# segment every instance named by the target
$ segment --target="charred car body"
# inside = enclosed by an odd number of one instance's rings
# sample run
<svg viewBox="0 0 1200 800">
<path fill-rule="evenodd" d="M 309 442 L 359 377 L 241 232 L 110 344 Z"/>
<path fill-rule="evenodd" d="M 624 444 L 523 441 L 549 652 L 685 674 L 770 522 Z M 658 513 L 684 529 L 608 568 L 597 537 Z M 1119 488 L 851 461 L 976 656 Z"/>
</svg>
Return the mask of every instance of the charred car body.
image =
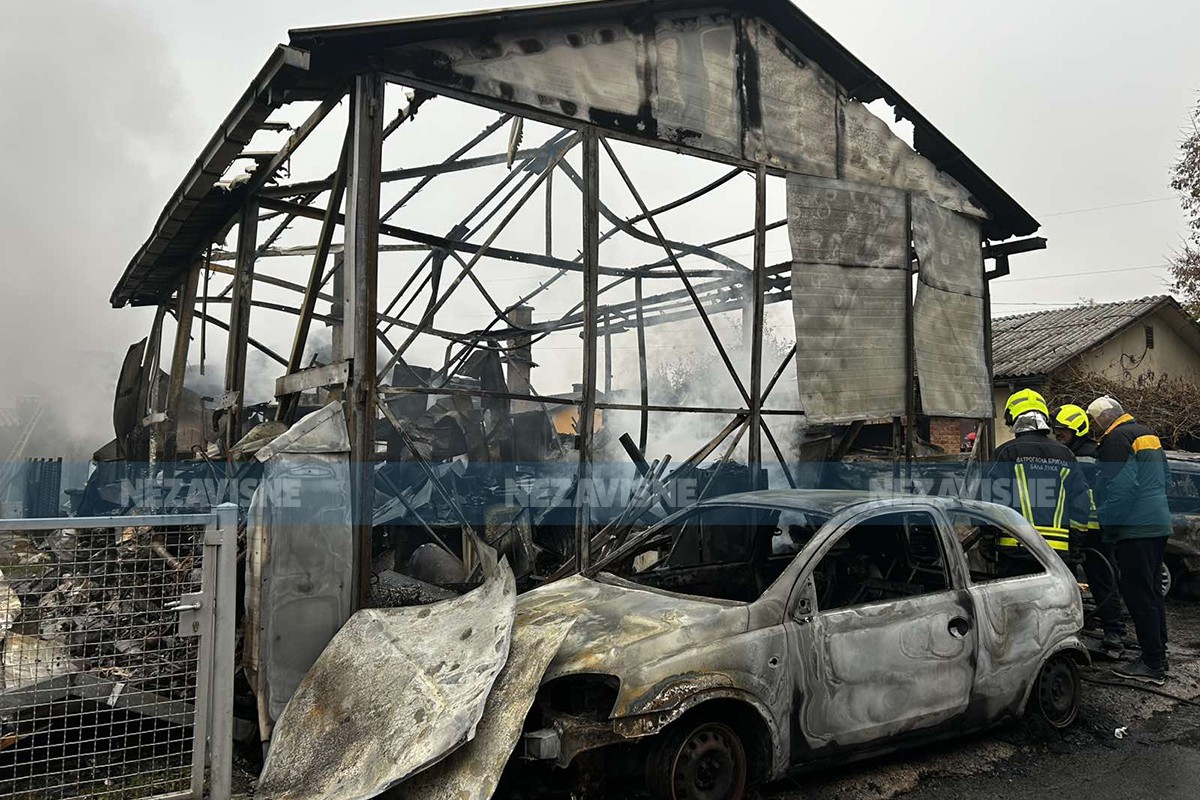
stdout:
<svg viewBox="0 0 1200 800">
<path fill-rule="evenodd" d="M 537 588 L 511 601 L 514 642 L 546 628 L 559 631 L 537 665 L 544 674 L 521 695 L 504 697 L 503 709 L 530 709 L 505 735 L 485 733 L 498 711 L 477 710 L 479 748 L 503 753 L 492 768 L 529 769 L 529 760 L 582 768 L 610 753 L 610 774 L 632 770 L 659 797 L 741 798 L 750 783 L 989 726 L 1032 710 L 1057 729 L 1074 722 L 1080 699 L 1082 600 L 1073 576 L 1025 520 L 1010 509 L 985 503 L 909 496 L 882 499 L 858 492 L 780 491 L 722 497 L 680 512 L 597 559 L 594 570 Z M 272 798 L 358 797 L 398 784 L 403 797 L 428 796 L 405 788 L 428 764 L 397 755 L 378 784 L 352 793 L 339 783 L 317 793 L 307 776 L 359 775 L 351 748 L 335 769 L 310 745 L 340 735 L 339 716 L 372 709 L 380 733 L 407 737 L 412 720 L 391 717 L 411 707 L 451 665 L 458 674 L 498 670 L 490 645 L 473 657 L 468 647 L 478 626 L 449 625 L 446 641 L 404 661 L 426 680 L 393 683 L 408 687 L 382 709 L 374 700 L 378 685 L 331 678 L 382 664 L 372 642 L 394 649 L 417 612 L 428 629 L 440 606 L 393 612 L 360 612 L 322 655 L 281 719 L 259 791 Z M 1019 570 L 1000 569 L 994 542 L 1001 537 L 1018 538 L 1032 555 Z M 480 767 L 469 760 L 436 781 L 443 788 L 479 780 Z M 432 722 L 422 716 L 422 730 L 436 739 L 441 728 L 470 714 L 451 707 Z M 515 647 L 495 685 L 509 686 L 505 671 L 528 671 L 530 659 Z M 489 602 L 489 619 L 504 609 Z"/>
<path fill-rule="evenodd" d="M 1075 720 L 1079 693 L 1078 665 L 1088 660 L 1077 634 L 1083 621 L 1079 589 L 1068 570 L 1016 512 L 993 505 L 932 498 L 873 500 L 867 494 L 834 492 L 762 492 L 716 499 L 678 514 L 601 562 L 600 566 L 654 562 L 622 579 L 610 573 L 573 578 L 532 591 L 518 600 L 517 624 L 535 624 L 541 616 L 577 615 L 577 620 L 549 669 L 525 734 L 524 755 L 565 765 L 592 749 L 651 737 L 645 768 L 650 787 L 665 797 L 731 796 L 751 778 L 770 779 L 807 767 L 990 725 L 1032 709 L 1060 728 Z M 1020 539 L 1035 557 L 1021 576 L 999 577 L 992 546 L 1000 532 Z M 742 552 L 728 552 L 734 527 L 741 527 Z M 722 784 L 732 791 L 704 794 Z M 677 595 L 664 587 L 705 595 Z"/>
</svg>

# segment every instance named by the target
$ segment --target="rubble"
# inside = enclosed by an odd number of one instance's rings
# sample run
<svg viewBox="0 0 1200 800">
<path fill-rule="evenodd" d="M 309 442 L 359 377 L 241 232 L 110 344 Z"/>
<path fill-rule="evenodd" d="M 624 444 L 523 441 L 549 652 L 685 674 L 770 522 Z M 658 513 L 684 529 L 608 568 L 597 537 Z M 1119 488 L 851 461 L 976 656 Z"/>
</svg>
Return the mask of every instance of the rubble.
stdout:
<svg viewBox="0 0 1200 800">
<path fill-rule="evenodd" d="M 200 588 L 199 558 L 202 545 L 200 535 L 186 530 L 104 529 L 60 529 L 36 535 L 8 535 L 0 552 L 0 605 L 5 691 L 23 687 L 60 675 L 88 673 L 106 680 L 136 683 L 139 688 L 168 698 L 189 699 L 194 695 L 194 673 L 183 667 L 196 659 L 196 641 L 177 637 L 178 614 L 169 607 L 169 602 Z"/>
</svg>

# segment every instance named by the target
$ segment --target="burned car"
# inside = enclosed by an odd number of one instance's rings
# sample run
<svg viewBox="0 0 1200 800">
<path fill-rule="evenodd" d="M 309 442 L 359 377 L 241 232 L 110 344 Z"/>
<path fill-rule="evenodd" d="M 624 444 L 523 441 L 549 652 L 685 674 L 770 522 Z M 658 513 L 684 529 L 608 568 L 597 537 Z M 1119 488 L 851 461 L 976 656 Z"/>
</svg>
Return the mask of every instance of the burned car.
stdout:
<svg viewBox="0 0 1200 800">
<path fill-rule="evenodd" d="M 517 627 L 566 616 L 576 620 L 546 673 L 523 732 L 521 755 L 566 767 L 584 754 L 622 753 L 613 763 L 637 765 L 653 795 L 666 798 L 740 798 L 750 783 L 983 727 L 1031 711 L 1058 729 L 1075 721 L 1080 697 L 1079 667 L 1088 658 L 1078 638 L 1083 608 L 1074 577 L 1023 518 L 1008 508 L 956 499 L 917 497 L 875 499 L 866 493 L 786 491 L 724 496 L 678 513 L 598 561 L 595 570 L 531 591 L 517 600 Z M 1021 540 L 1031 558 L 1002 569 L 995 551 L 997 538 Z"/>
<path fill-rule="evenodd" d="M 599 550 L 589 570 L 518 595 L 512 571 L 490 548 L 480 547 L 484 584 L 454 599 L 423 606 L 359 610 L 337 634 L 296 690 L 276 726 L 256 796 L 270 800 L 366 800 L 390 789 L 389 798 L 487 800 L 506 779 L 522 787 L 535 771 L 547 782 L 575 779 L 592 795 L 602 766 L 605 789 L 622 778 L 636 780 L 660 798 L 739 799 L 756 782 L 980 728 L 1032 712 L 1056 729 L 1071 725 L 1078 712 L 1085 651 L 1077 635 L 1083 622 L 1081 594 L 1069 570 L 1028 523 L 1012 510 L 991 504 L 920 496 L 884 497 L 849 491 L 765 491 L 709 499 Z M 1024 544 L 1027 558 L 1001 560 L 996 543 L 1010 537 Z"/>
</svg>

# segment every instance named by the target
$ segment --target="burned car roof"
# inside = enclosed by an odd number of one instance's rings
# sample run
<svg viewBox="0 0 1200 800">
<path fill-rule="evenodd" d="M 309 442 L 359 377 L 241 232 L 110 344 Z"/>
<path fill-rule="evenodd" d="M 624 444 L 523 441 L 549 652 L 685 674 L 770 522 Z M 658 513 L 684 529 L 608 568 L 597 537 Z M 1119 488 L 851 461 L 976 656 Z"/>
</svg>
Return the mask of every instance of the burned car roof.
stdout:
<svg viewBox="0 0 1200 800">
<path fill-rule="evenodd" d="M 699 505 L 706 506 L 741 505 L 809 511 L 831 516 L 852 506 L 881 501 L 908 501 L 919 500 L 943 507 L 958 506 L 976 506 L 976 502 L 955 497 L 942 497 L 919 494 L 878 492 L 855 490 L 798 490 L 767 490 L 720 496 L 702 501 Z"/>
</svg>

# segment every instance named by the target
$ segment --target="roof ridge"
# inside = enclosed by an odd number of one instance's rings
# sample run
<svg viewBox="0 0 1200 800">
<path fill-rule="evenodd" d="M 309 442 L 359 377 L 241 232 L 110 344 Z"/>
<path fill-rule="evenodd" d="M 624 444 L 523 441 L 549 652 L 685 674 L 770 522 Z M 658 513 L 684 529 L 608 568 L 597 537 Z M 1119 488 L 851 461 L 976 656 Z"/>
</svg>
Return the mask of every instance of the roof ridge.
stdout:
<svg viewBox="0 0 1200 800">
<path fill-rule="evenodd" d="M 1120 301 L 1113 301 L 1102 303 L 1091 303 L 1083 302 L 1045 310 L 1024 312 L 1016 314 L 1002 316 L 993 318 L 994 322 L 1004 321 L 1056 314 L 1068 311 L 1074 311 L 1086 309 L 1098 309 L 1151 302 L 1156 304 L 1168 300 L 1174 300 L 1173 296 L 1168 294 L 1150 295 L 1138 298 Z"/>
</svg>

